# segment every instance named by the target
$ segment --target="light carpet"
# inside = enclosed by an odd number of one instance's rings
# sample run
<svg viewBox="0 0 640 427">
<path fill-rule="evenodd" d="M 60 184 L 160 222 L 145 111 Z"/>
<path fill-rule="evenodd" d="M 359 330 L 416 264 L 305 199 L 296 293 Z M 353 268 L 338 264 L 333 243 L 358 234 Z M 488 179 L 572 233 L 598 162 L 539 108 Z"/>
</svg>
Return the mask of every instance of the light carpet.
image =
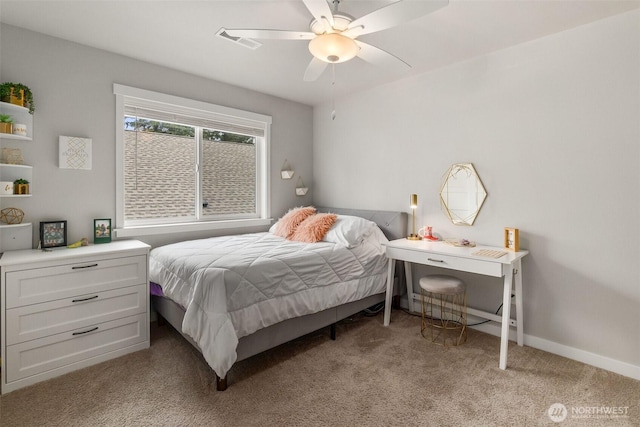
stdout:
<svg viewBox="0 0 640 427">
<path fill-rule="evenodd" d="M 216 391 L 214 376 L 200 354 L 168 325 L 160 327 L 153 325 L 150 348 L 0 396 L 0 425 L 5 426 L 394 426 L 640 426 L 640 382 L 597 368 L 531 348 L 510 344 L 507 371 L 498 369 L 499 338 L 471 330 L 466 344 L 456 348 L 444 348 L 429 343 L 420 335 L 420 318 L 394 309 L 391 326 L 383 327 L 381 314 L 372 318 L 359 315 L 338 324 L 336 341 L 330 341 L 328 329 L 314 333 L 236 364 L 229 374 L 229 388 L 223 392 Z M 558 402 L 566 408 L 566 420 L 556 424 L 548 415 L 549 408 Z M 586 408 L 619 408 L 617 416 L 585 413 Z"/>
</svg>

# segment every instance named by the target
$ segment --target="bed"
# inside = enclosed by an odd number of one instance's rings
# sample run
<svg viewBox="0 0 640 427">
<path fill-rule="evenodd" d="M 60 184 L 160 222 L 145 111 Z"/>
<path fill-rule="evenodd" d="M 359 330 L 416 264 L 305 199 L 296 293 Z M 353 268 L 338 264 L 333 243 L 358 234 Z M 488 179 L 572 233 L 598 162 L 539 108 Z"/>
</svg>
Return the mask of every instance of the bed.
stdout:
<svg viewBox="0 0 640 427">
<path fill-rule="evenodd" d="M 384 254 L 381 242 L 402 237 L 406 234 L 407 215 L 403 212 L 377 211 L 330 208 L 317 208 L 318 213 L 334 213 L 338 218 L 327 234 L 326 241 L 307 243 L 285 239 L 274 234 L 275 224 L 269 232 L 217 237 L 176 243 L 155 248 L 150 253 L 149 276 L 152 286 L 152 304 L 160 319 L 167 321 L 200 351 L 215 373 L 218 391 L 227 388 L 227 373 L 234 363 L 324 327 L 331 327 L 331 338 L 335 340 L 335 323 L 354 314 L 384 301 L 388 260 Z M 358 235 L 357 243 L 343 233 L 345 221 L 348 225 L 375 223 L 364 237 Z"/>
</svg>

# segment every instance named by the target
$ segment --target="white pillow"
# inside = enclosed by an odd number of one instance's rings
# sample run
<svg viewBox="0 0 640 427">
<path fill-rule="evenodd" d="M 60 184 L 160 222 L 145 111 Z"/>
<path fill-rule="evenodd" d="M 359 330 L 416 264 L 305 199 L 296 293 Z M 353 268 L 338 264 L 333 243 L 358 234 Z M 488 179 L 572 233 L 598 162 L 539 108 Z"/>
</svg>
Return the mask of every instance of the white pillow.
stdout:
<svg viewBox="0 0 640 427">
<path fill-rule="evenodd" d="M 351 248 L 357 246 L 373 231 L 376 226 L 374 222 L 360 217 L 345 215 L 338 215 L 335 223 L 326 234 L 323 239 L 323 241 L 339 244 Z"/>
</svg>

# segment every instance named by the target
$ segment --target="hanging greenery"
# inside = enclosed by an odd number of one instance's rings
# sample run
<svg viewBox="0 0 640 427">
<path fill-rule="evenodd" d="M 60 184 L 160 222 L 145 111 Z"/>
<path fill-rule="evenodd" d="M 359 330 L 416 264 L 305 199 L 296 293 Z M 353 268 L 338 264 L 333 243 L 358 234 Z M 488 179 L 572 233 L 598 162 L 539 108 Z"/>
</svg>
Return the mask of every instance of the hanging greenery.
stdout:
<svg viewBox="0 0 640 427">
<path fill-rule="evenodd" d="M 22 105 L 23 106 L 29 109 L 29 113 L 33 114 L 35 106 L 34 107 L 33 95 L 30 89 L 25 85 L 20 83 L 7 82 L 0 84 L 0 99 L 4 102 L 9 102 L 10 97 L 12 96 L 19 100 L 23 100 Z"/>
</svg>

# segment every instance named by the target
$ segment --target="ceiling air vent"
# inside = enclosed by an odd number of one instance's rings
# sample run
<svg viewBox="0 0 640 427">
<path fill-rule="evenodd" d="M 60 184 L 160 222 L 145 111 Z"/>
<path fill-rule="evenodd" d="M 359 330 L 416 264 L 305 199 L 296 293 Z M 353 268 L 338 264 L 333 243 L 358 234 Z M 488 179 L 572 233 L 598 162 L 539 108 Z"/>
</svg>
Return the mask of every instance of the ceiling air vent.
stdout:
<svg viewBox="0 0 640 427">
<path fill-rule="evenodd" d="M 215 34 L 219 37 L 232 42 L 243 46 L 250 49 L 254 50 L 263 45 L 261 43 L 252 39 L 240 37 L 233 37 L 226 33 L 226 28 L 222 28 Z"/>
</svg>

